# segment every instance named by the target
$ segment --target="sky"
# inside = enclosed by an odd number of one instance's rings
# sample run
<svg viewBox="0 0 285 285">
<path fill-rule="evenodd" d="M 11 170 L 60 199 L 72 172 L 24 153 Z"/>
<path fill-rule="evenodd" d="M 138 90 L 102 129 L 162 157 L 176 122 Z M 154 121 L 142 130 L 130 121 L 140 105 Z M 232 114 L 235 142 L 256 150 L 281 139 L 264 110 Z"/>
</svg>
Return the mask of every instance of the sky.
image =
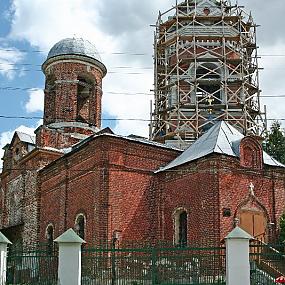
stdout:
<svg viewBox="0 0 285 285">
<path fill-rule="evenodd" d="M 155 24 L 159 10 L 163 12 L 175 5 L 175 0 L 33 0 L 0 0 L 0 145 L 0 149 L 10 141 L 15 130 L 32 133 L 37 126 L 41 124 L 41 118 L 43 114 L 43 96 L 44 76 L 41 70 L 41 65 L 45 60 L 48 52 L 55 43 L 64 38 L 71 37 L 81 37 L 87 39 L 96 45 L 103 62 L 107 67 L 108 73 L 103 82 L 103 119 L 150 119 L 150 102 L 153 98 L 149 95 L 153 87 L 153 39 L 154 29 L 151 25 Z M 260 57 L 259 66 L 264 69 L 260 71 L 260 86 L 263 96 L 285 95 L 285 82 L 284 78 L 285 64 L 285 39 L 283 14 L 285 6 L 284 0 L 263 1 L 259 0 L 239 0 L 238 5 L 244 5 L 247 12 L 251 11 L 256 23 L 260 25 L 257 36 Z M 148 122 L 129 120 L 103 120 L 103 127 L 110 126 L 115 133 L 125 135 L 132 134 L 148 136 Z M 278 119 L 285 118 L 284 110 L 285 97 L 261 97 L 261 105 L 267 105 L 267 118 L 272 119 Z M 2 116 L 32 117 L 34 119 L 20 119 L 4 118 Z M 0 150 L 0 158 L 4 152 Z"/>
</svg>

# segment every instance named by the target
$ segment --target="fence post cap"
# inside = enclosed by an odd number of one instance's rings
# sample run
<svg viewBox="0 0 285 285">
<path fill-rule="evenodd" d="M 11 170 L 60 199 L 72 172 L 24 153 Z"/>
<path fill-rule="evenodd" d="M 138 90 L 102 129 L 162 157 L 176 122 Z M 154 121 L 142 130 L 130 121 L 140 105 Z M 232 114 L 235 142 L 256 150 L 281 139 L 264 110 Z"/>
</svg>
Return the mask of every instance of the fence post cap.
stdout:
<svg viewBox="0 0 285 285">
<path fill-rule="evenodd" d="M 4 233 L 3 235 L 0 231 L 0 244 L 12 244 L 4 235 Z"/>
<path fill-rule="evenodd" d="M 253 239 L 253 237 L 245 231 L 239 227 L 238 226 L 228 234 L 225 239 L 245 239 L 249 240 Z"/>
<path fill-rule="evenodd" d="M 85 241 L 76 234 L 72 228 L 69 229 L 57 238 L 54 241 L 58 243 L 76 243 L 81 244 L 86 243 Z"/>
</svg>

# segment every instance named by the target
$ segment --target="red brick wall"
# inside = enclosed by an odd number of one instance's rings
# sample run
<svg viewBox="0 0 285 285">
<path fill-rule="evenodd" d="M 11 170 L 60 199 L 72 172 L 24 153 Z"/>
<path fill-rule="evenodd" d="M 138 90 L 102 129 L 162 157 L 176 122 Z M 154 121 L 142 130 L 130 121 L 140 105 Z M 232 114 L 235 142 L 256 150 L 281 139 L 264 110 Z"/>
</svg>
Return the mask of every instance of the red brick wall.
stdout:
<svg viewBox="0 0 285 285">
<path fill-rule="evenodd" d="M 183 208 L 187 210 L 188 214 L 188 244 L 201 244 L 206 245 L 215 242 L 219 237 L 219 232 L 218 227 L 219 223 L 218 208 L 219 195 L 218 190 L 218 181 L 215 169 L 215 163 L 210 160 L 204 159 L 175 169 L 160 175 L 159 184 L 164 180 L 163 188 L 161 190 L 158 198 L 161 203 L 159 217 L 160 230 L 159 239 L 164 240 L 172 241 L 174 236 L 174 220 L 173 215 L 176 209 Z"/>
<path fill-rule="evenodd" d="M 59 60 L 49 65 L 45 68 L 46 77 L 46 81 L 44 111 L 44 125 L 37 129 L 36 145 L 40 147 L 51 147 L 59 149 L 69 147 L 79 142 L 82 138 L 75 138 L 74 134 L 80 134 L 88 136 L 93 134 L 95 130 L 87 129 L 89 125 L 99 128 L 101 127 L 101 116 L 102 82 L 103 72 L 91 65 L 79 60 Z M 85 103 L 81 105 L 78 95 L 78 89 L 81 85 L 77 82 L 81 80 L 89 80 L 92 87 L 89 91 L 89 96 L 83 98 L 87 98 Z M 79 126 L 75 127 L 54 127 L 56 126 L 48 127 L 52 123 L 63 123 L 66 122 L 75 122 L 84 123 L 86 128 Z"/>
<path fill-rule="evenodd" d="M 15 239 L 11 241 L 16 243 L 22 239 L 24 245 L 31 245 L 38 241 L 39 219 L 39 193 L 37 180 L 38 178 L 38 170 L 52 161 L 61 156 L 61 154 L 48 151 L 39 150 L 35 150 L 24 157 L 17 162 L 13 162 L 13 169 L 4 171 L 1 175 L 0 183 L 1 181 L 0 187 L 3 191 L 5 199 L 3 202 L 3 206 L 0 217 L 1 218 L 0 229 L 6 229 L 8 238 Z M 20 201 L 16 211 L 17 217 L 10 219 L 13 215 L 10 203 L 10 192 L 17 196 L 16 200 Z M 13 227 L 18 226 L 17 234 L 13 234 Z"/>
<path fill-rule="evenodd" d="M 156 199 L 157 203 L 153 214 L 156 218 L 158 222 L 156 235 L 162 240 L 167 240 L 172 241 L 174 234 L 174 223 L 173 214 L 176 208 L 183 208 L 187 210 L 188 214 L 188 238 L 189 244 L 198 244 L 203 245 L 211 243 L 217 243 L 225 238 L 228 233 L 233 229 L 238 206 L 249 198 L 249 184 L 253 182 L 255 198 L 266 210 L 269 216 L 269 221 L 277 226 L 281 216 L 285 209 L 285 189 L 284 184 L 285 174 L 283 169 L 265 166 L 263 170 L 253 170 L 246 167 L 242 167 L 238 158 L 233 158 L 220 155 L 212 155 L 197 162 L 193 162 L 164 173 L 159 174 L 156 186 Z M 231 209 L 231 217 L 223 217 L 223 208 Z M 272 239 L 276 238 L 278 230 L 273 227 L 273 234 Z"/>
<path fill-rule="evenodd" d="M 89 107 L 86 111 L 86 117 L 89 118 L 87 122 L 98 127 L 101 127 L 101 113 L 102 81 L 102 72 L 88 64 L 78 62 L 69 62 L 61 60 L 47 67 L 46 72 L 50 76 L 52 76 L 56 83 L 55 91 L 50 94 L 48 88 L 45 92 L 45 103 L 44 124 L 47 124 L 55 122 L 70 121 L 76 121 L 77 109 L 77 89 L 78 85 L 76 82 L 79 76 L 87 76 L 96 82 L 96 87 L 91 94 L 89 102 Z M 53 100 L 55 100 L 54 105 Z"/>
<path fill-rule="evenodd" d="M 50 165 L 40 173 L 41 183 L 41 209 L 40 213 L 41 235 L 41 241 L 45 240 L 45 230 L 48 223 L 53 223 L 55 227 L 55 237 L 70 227 L 74 227 L 76 215 L 83 213 L 87 219 L 86 241 L 91 243 L 110 240 L 114 231 L 120 231 L 121 240 L 166 240 L 172 242 L 174 235 L 174 223 L 173 214 L 177 208 L 185 208 L 188 213 L 188 243 L 194 245 L 207 245 L 220 242 L 233 228 L 235 213 L 238 207 L 249 195 L 249 183 L 253 183 L 255 187 L 254 191 L 256 199 L 266 208 L 271 222 L 277 221 L 284 210 L 285 199 L 284 180 L 284 171 L 273 167 L 265 167 L 261 170 L 253 170 L 247 167 L 242 167 L 238 158 L 228 157 L 221 155 L 212 155 L 169 171 L 155 174 L 152 171 L 173 160 L 179 153 L 173 150 L 165 149 L 126 140 L 106 135 L 102 135 L 91 140 L 75 152 L 67 155 Z M 223 217 L 223 208 L 228 208 L 232 211 L 230 217 Z"/>
<path fill-rule="evenodd" d="M 264 166 L 264 170 L 255 170 L 240 166 L 238 159 L 225 157 L 219 161 L 219 174 L 220 196 L 221 237 L 224 237 L 233 229 L 234 219 L 237 214 L 238 208 L 240 204 L 248 199 L 250 194 L 249 191 L 249 186 L 252 182 L 254 186 L 254 197 L 266 210 L 269 216 L 268 223 L 273 223 L 277 225 L 281 215 L 284 210 L 285 204 L 285 192 L 284 183 L 285 175 L 284 170 L 273 167 Z M 231 208 L 232 217 L 223 217 L 223 208 Z"/>
<path fill-rule="evenodd" d="M 56 237 L 67 229 L 74 226 L 76 215 L 82 212 L 86 217 L 86 241 L 92 243 L 104 240 L 111 239 L 114 230 L 120 230 L 123 238 L 128 240 L 133 239 L 145 239 L 147 235 L 146 227 L 150 227 L 148 195 L 153 175 L 151 171 L 157 169 L 161 164 L 165 164 L 175 158 L 179 152 L 169 149 L 152 146 L 104 135 L 96 138 L 83 146 L 74 153 L 67 155 L 49 166 L 40 173 L 41 188 L 41 201 L 40 222 L 41 226 L 40 235 L 41 240 L 45 241 L 45 229 L 49 223 L 54 224 Z"/>
</svg>

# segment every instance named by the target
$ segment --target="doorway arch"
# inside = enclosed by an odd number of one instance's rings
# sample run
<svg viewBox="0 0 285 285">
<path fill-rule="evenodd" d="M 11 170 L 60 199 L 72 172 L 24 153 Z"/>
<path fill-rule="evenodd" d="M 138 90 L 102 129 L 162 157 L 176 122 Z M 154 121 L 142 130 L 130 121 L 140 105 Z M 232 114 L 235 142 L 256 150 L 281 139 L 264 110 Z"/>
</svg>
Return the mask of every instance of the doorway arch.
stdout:
<svg viewBox="0 0 285 285">
<path fill-rule="evenodd" d="M 263 242 L 268 242 L 268 230 L 267 226 L 269 222 L 268 214 L 264 206 L 253 196 L 247 199 L 247 200 L 240 204 L 236 212 L 235 218 L 238 222 L 239 227 L 246 231 L 252 236 L 257 239 Z"/>
</svg>

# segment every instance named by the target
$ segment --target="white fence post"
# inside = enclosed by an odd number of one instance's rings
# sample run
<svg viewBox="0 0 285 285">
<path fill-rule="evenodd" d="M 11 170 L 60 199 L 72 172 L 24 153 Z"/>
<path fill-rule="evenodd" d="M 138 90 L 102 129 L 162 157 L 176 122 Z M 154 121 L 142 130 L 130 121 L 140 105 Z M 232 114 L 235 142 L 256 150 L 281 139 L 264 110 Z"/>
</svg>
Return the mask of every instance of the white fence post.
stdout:
<svg viewBox="0 0 285 285">
<path fill-rule="evenodd" d="M 250 285 L 250 272 L 249 251 L 249 240 L 253 238 L 246 232 L 237 226 L 226 238 L 226 285 Z"/>
<path fill-rule="evenodd" d="M 8 244 L 12 244 L 11 243 L 0 231 L 0 285 L 5 285 L 6 283 L 6 278 L 7 260 L 7 248 Z"/>
<path fill-rule="evenodd" d="M 59 245 L 59 255 L 58 276 L 58 280 L 60 285 L 81 285 L 81 245 L 86 242 L 78 236 L 73 230 L 74 229 L 69 229 L 55 240 Z"/>
</svg>

